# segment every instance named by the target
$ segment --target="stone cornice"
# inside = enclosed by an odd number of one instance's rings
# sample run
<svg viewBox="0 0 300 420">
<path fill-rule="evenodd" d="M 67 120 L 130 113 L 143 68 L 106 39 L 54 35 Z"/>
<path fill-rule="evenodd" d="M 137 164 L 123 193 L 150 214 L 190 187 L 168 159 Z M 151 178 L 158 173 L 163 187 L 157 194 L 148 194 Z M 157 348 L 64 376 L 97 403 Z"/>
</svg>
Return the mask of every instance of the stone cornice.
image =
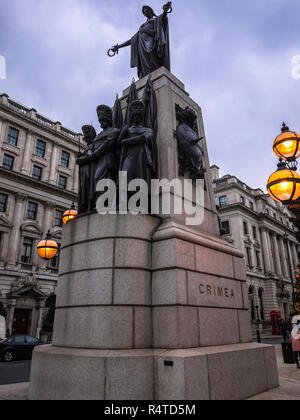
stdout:
<svg viewBox="0 0 300 420">
<path fill-rule="evenodd" d="M 11 179 L 18 183 L 36 188 L 43 191 L 48 192 L 61 197 L 66 200 L 75 201 L 77 203 L 78 195 L 68 190 L 64 190 L 54 185 L 41 181 L 36 180 L 26 175 L 22 174 L 18 172 L 10 171 L 0 167 L 0 177 L 2 176 L 7 179 Z"/>
<path fill-rule="evenodd" d="M 28 117 L 28 116 L 18 112 L 13 109 L 6 106 L 0 103 L 0 110 L 1 110 L 9 114 L 11 113 L 14 117 L 16 117 L 21 120 L 32 125 L 32 128 L 26 128 L 19 124 L 21 128 L 31 132 L 32 133 L 36 132 L 35 128 L 37 128 L 48 133 L 52 136 L 57 137 L 64 141 L 66 141 L 73 145 L 73 146 L 78 148 L 79 144 L 77 139 L 73 139 L 69 136 L 65 135 L 61 132 L 42 124 L 32 118 Z M 9 117 L 2 115 L 2 119 L 9 122 Z M 74 132 L 74 135 L 79 134 Z"/>
<path fill-rule="evenodd" d="M 225 213 L 227 209 L 228 210 L 238 209 L 244 211 L 245 211 L 249 214 L 257 218 L 259 213 L 258 213 L 250 208 L 240 203 L 232 203 L 234 204 L 229 204 L 223 207 L 220 207 L 219 210 L 219 214 Z"/>
<path fill-rule="evenodd" d="M 241 212 L 247 213 L 256 219 L 256 221 L 261 223 L 265 220 L 269 222 L 272 226 L 276 226 L 276 227 L 281 230 L 288 231 L 294 238 L 296 234 L 297 233 L 287 226 L 283 224 L 277 219 L 272 218 L 271 216 L 265 213 L 257 212 L 240 203 L 233 203 L 235 204 L 230 204 L 226 206 L 222 207 L 219 208 L 219 214 L 221 215 L 225 214 L 229 211 L 235 210 L 239 210 Z"/>
</svg>

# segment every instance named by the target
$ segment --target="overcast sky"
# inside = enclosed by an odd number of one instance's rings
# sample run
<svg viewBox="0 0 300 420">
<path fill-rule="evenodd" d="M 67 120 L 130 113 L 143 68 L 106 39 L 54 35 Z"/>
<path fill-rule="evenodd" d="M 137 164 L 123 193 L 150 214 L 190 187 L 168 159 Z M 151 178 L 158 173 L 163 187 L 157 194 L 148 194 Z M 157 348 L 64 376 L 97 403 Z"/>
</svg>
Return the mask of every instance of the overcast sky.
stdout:
<svg viewBox="0 0 300 420">
<path fill-rule="evenodd" d="M 276 158 L 272 151 L 272 144 L 284 120 L 293 130 L 300 131 L 300 80 L 292 77 L 292 58 L 300 53 L 300 0 L 174 0 L 170 22 L 172 71 L 185 85 L 192 98 L 202 107 L 211 164 L 220 166 L 222 175 L 229 173 L 238 177 L 252 187 L 265 189 L 266 179 L 276 167 Z M 5 92 L 12 98 L 30 107 L 76 131 L 80 131 L 82 124 L 93 122 L 97 126 L 95 110 L 100 103 L 113 104 L 116 93 L 122 94 L 123 89 L 127 87 L 137 72 L 129 67 L 129 49 L 123 49 L 113 60 L 107 57 L 106 52 L 112 45 L 123 42 L 130 38 L 144 21 L 141 9 L 143 4 L 150 4 L 158 14 L 162 11 L 163 0 L 126 0 L 0 0 L 0 54 L 6 58 L 7 68 L 7 80 L 0 80 L 0 92 Z"/>
</svg>

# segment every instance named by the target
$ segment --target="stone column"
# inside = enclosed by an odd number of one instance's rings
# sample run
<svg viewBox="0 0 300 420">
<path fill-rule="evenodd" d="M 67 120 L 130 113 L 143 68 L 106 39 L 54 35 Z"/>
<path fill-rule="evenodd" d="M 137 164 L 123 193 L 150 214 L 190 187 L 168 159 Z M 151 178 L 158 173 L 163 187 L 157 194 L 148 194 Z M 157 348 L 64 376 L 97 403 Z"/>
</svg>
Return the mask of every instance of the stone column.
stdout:
<svg viewBox="0 0 300 420">
<path fill-rule="evenodd" d="M 273 239 L 274 250 L 275 256 L 275 261 L 276 273 L 280 276 L 282 276 L 282 272 L 281 268 L 279 252 L 277 238 L 278 237 L 274 234 L 272 239 Z"/>
<path fill-rule="evenodd" d="M 287 237 L 286 241 L 288 257 L 288 263 L 289 267 L 288 274 L 289 272 L 289 277 L 293 275 L 294 271 L 292 255 L 291 256 L 290 242 L 288 238 Z"/>
<path fill-rule="evenodd" d="M 45 307 L 45 302 L 41 302 L 39 307 L 37 307 L 38 313 L 38 320 L 36 333 L 36 337 L 39 338 L 40 338 L 40 333 L 42 328 L 43 318 L 43 311 Z"/>
<path fill-rule="evenodd" d="M 271 279 L 269 279 L 265 282 L 264 287 L 264 305 L 265 313 L 266 317 L 268 317 L 271 311 L 280 309 L 279 308 L 279 307 L 277 299 L 277 292 L 276 281 Z"/>
<path fill-rule="evenodd" d="M 262 234 L 261 232 L 262 241 L 262 245 L 263 257 L 265 266 L 265 270 L 267 273 L 271 272 L 271 267 L 270 252 L 267 235 L 268 235 L 267 229 L 266 228 L 262 228 Z"/>
<path fill-rule="evenodd" d="M 43 231 L 45 235 L 47 233 L 50 228 L 51 231 L 52 223 L 52 213 L 53 209 L 55 206 L 55 204 L 51 202 L 46 202 L 44 205 L 44 212 Z"/>
<path fill-rule="evenodd" d="M 12 330 L 14 314 L 14 310 L 16 305 L 16 301 L 17 300 L 13 299 L 8 306 L 8 316 L 6 322 L 6 327 L 8 332 L 8 336 L 11 336 L 12 334 Z"/>
<path fill-rule="evenodd" d="M 49 181 L 50 183 L 55 185 L 56 183 L 56 169 L 58 161 L 58 145 L 55 141 L 55 143 L 53 143 L 51 161 L 50 168 L 50 172 Z"/>
<path fill-rule="evenodd" d="M 5 142 L 6 138 L 5 140 L 5 129 L 6 121 L 3 117 L 1 118 L 0 119 L 0 141 Z"/>
<path fill-rule="evenodd" d="M 282 257 L 281 259 L 282 267 L 283 276 L 286 278 L 290 277 L 289 276 L 287 264 L 286 258 L 286 254 L 284 245 L 283 238 L 281 237 L 279 237 L 279 250 Z"/>
<path fill-rule="evenodd" d="M 294 263 L 294 268 L 296 268 L 298 264 L 298 257 L 296 248 L 296 244 L 295 243 L 291 243 L 291 247 L 293 255 Z"/>
<path fill-rule="evenodd" d="M 275 273 L 275 267 L 274 258 L 272 250 L 272 244 L 271 233 L 269 230 L 267 233 L 267 238 L 269 253 L 270 256 L 271 270 L 272 273 Z"/>
<path fill-rule="evenodd" d="M 30 176 L 30 172 L 31 162 L 30 158 L 32 153 L 32 134 L 33 134 L 29 129 L 26 134 L 26 138 L 24 146 L 24 152 L 23 156 L 21 172 L 26 175 Z"/>
<path fill-rule="evenodd" d="M 22 217 L 23 207 L 24 201 L 26 197 L 22 194 L 16 194 L 15 208 L 13 218 L 13 227 L 11 231 L 9 242 L 8 252 L 7 267 L 9 269 L 15 269 L 17 262 L 18 252 L 19 248 L 20 232 L 20 226 L 22 222 Z"/>
<path fill-rule="evenodd" d="M 44 210 L 43 225 L 43 238 L 45 237 L 49 229 L 51 230 L 52 226 L 52 212 L 55 205 L 55 204 L 50 202 L 46 202 L 44 205 Z M 48 263 L 48 262 L 43 260 L 40 258 L 38 258 L 38 265 L 40 269 L 45 270 L 47 269 Z"/>
</svg>

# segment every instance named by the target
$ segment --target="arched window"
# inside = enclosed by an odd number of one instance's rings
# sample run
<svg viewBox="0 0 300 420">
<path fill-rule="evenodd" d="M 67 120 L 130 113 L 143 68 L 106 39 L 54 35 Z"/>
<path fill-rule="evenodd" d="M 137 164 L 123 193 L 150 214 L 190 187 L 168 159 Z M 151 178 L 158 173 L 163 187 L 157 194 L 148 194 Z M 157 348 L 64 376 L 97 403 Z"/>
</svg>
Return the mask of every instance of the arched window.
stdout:
<svg viewBox="0 0 300 420">
<path fill-rule="evenodd" d="M 259 288 L 258 293 L 260 305 L 260 309 L 261 319 L 264 320 L 265 320 L 264 307 L 263 300 L 263 296 L 264 290 L 263 288 Z"/>
<path fill-rule="evenodd" d="M 255 290 L 253 286 L 251 285 L 249 286 L 248 295 L 250 304 L 251 314 L 251 319 L 254 320 L 255 320 L 255 311 L 254 298 L 254 294 Z"/>
</svg>

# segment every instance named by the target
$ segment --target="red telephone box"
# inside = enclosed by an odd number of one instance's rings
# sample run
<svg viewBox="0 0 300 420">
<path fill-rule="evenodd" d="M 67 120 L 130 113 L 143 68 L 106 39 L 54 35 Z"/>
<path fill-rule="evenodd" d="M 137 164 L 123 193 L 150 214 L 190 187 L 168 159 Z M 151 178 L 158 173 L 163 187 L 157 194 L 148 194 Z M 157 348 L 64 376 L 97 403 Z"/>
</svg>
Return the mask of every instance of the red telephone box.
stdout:
<svg viewBox="0 0 300 420">
<path fill-rule="evenodd" d="M 279 321 L 281 318 L 281 314 L 279 311 L 275 310 L 270 313 L 270 314 L 272 330 L 272 335 L 279 336 L 281 335 L 281 329 L 280 331 Z"/>
</svg>

